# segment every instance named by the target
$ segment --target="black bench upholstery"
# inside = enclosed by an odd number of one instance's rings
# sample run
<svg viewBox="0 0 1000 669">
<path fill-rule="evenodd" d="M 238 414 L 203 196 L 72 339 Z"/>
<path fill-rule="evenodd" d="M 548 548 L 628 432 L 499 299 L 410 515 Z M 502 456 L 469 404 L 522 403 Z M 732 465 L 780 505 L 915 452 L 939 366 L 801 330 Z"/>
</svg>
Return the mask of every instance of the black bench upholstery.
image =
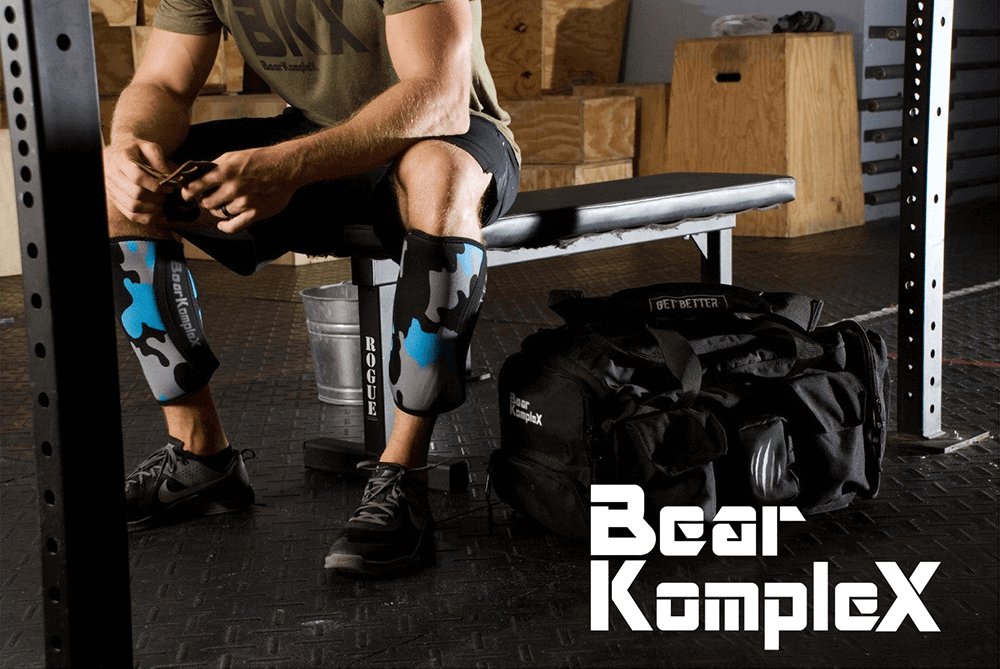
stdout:
<svg viewBox="0 0 1000 669">
<path fill-rule="evenodd" d="M 577 237 L 657 224 L 667 224 L 689 219 L 700 219 L 777 206 L 795 198 L 794 178 L 758 175 L 709 173 L 669 173 L 608 182 L 533 191 L 521 193 L 506 216 L 482 231 L 488 248 L 499 249 L 517 247 L 534 248 L 560 244 Z"/>
<path fill-rule="evenodd" d="M 702 281 L 731 283 L 731 234 L 737 212 L 775 207 L 795 199 L 795 180 L 786 176 L 703 173 L 670 173 L 609 182 L 520 193 L 508 214 L 482 231 L 491 267 L 675 237 L 691 237 L 703 254 Z M 351 235 L 355 247 L 363 251 L 352 259 L 353 282 L 358 286 L 360 315 L 365 441 L 364 446 L 327 439 L 315 439 L 305 443 L 305 465 L 310 468 L 342 472 L 352 469 L 360 459 L 377 459 L 384 447 L 394 419 L 394 407 L 385 378 L 391 332 L 392 299 L 399 267 L 385 255 L 370 228 L 359 227 Z M 461 465 L 431 470 L 433 486 L 446 489 L 461 487 Z"/>
</svg>

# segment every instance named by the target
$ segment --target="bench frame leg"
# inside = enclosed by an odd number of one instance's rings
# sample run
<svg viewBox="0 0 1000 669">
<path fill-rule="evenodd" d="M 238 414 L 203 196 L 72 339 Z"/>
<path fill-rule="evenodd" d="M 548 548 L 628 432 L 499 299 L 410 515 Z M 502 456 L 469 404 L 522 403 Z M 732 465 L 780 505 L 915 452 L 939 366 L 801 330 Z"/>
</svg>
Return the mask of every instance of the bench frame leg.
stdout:
<svg viewBox="0 0 1000 669">
<path fill-rule="evenodd" d="M 732 229 L 719 230 L 721 231 L 708 232 L 692 235 L 692 239 L 702 252 L 701 281 L 707 283 L 733 284 L 732 270 Z"/>
<path fill-rule="evenodd" d="M 305 465 L 311 469 L 343 474 L 355 471 L 358 463 L 367 460 L 378 460 L 384 450 L 395 423 L 395 406 L 388 382 L 388 365 L 392 334 L 392 316 L 395 288 L 399 267 L 392 260 L 363 258 L 352 258 L 352 281 L 358 289 L 359 325 L 361 345 L 359 363 L 363 372 L 363 416 L 364 444 L 329 438 L 313 439 L 305 442 Z M 448 492 L 462 492 L 469 485 L 468 464 L 464 461 L 442 463 L 428 472 L 428 483 L 431 488 Z"/>
</svg>

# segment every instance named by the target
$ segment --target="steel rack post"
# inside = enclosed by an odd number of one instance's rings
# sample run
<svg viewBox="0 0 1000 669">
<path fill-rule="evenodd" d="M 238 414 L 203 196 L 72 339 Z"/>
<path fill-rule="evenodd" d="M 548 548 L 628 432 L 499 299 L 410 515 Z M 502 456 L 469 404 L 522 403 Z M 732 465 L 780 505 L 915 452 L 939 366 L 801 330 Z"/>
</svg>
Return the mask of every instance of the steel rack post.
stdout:
<svg viewBox="0 0 1000 669">
<path fill-rule="evenodd" d="M 898 342 L 897 434 L 892 440 L 927 446 L 935 450 L 948 451 L 976 440 L 948 437 L 942 428 L 943 269 L 944 265 L 948 126 L 953 8 L 954 0 L 908 0 L 905 45 L 902 125 Z"/>
<path fill-rule="evenodd" d="M 132 640 L 128 551 L 122 483 L 124 478 L 118 368 L 101 152 L 102 146 L 91 12 L 88 0 L 0 0 L 3 65 L 11 138 L 24 293 L 39 507 L 45 661 L 48 667 L 132 667 Z"/>
</svg>

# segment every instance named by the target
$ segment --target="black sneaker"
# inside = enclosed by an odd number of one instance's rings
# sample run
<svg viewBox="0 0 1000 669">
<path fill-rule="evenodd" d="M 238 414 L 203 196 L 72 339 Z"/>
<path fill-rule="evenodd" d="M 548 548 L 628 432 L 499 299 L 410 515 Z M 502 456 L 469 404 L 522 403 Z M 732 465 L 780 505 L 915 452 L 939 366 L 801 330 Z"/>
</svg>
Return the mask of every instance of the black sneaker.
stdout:
<svg viewBox="0 0 1000 669">
<path fill-rule="evenodd" d="M 432 545 L 432 533 L 434 522 L 429 509 L 427 484 L 411 474 L 426 468 L 408 470 L 401 465 L 391 463 L 361 462 L 357 468 L 373 471 L 365 488 L 361 505 L 339 533 L 325 562 L 326 568 L 353 575 L 377 576 L 396 575 L 419 566 L 427 555 Z"/>
<path fill-rule="evenodd" d="M 185 517 L 234 511 L 250 506 L 254 501 L 254 494 L 241 454 L 230 447 L 213 456 L 201 457 L 184 451 L 182 442 L 171 438 L 166 446 L 158 450 L 140 464 L 125 480 L 125 491 L 127 507 L 127 521 L 129 529 L 142 529 Z"/>
</svg>

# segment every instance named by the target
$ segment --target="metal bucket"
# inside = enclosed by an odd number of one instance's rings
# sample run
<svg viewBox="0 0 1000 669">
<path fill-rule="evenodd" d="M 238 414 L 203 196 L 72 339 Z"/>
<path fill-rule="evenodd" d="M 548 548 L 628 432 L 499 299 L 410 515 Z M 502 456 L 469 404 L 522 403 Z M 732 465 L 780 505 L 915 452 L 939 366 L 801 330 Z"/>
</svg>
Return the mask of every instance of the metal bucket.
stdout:
<svg viewBox="0 0 1000 669">
<path fill-rule="evenodd" d="M 360 405 L 362 401 L 358 301 L 357 287 L 349 282 L 309 288 L 300 291 L 305 311 L 319 398 L 323 402 L 338 405 Z"/>
</svg>

